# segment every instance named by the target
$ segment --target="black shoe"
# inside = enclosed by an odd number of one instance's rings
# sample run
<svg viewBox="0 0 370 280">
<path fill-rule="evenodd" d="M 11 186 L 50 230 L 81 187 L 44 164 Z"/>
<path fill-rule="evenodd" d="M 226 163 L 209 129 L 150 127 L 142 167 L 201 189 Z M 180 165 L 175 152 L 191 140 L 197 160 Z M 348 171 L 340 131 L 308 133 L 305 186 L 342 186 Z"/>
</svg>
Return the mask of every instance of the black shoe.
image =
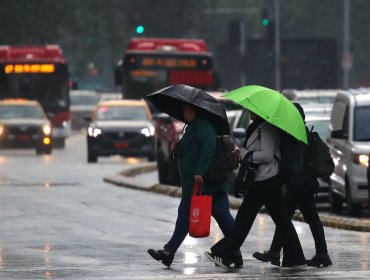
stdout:
<svg viewBox="0 0 370 280">
<path fill-rule="evenodd" d="M 323 254 L 318 254 L 314 255 L 312 259 L 306 261 L 308 266 L 318 267 L 322 266 L 326 267 L 333 264 L 328 254 L 326 253 Z"/>
<path fill-rule="evenodd" d="M 158 250 L 150 249 L 147 251 L 151 257 L 158 261 L 162 261 L 162 262 L 165 266 L 170 267 L 172 263 L 174 258 L 174 254 L 170 254 L 169 252 L 164 249 L 162 250 Z"/>
<path fill-rule="evenodd" d="M 205 252 L 206 257 L 217 265 L 227 270 L 231 269 L 230 268 L 229 266 L 234 262 L 232 260 L 228 260 L 222 259 L 222 258 L 215 255 L 209 252 Z"/>
<path fill-rule="evenodd" d="M 243 268 L 243 260 L 242 256 L 234 256 L 233 259 L 234 267 L 235 269 L 239 269 Z"/>
<path fill-rule="evenodd" d="M 269 249 L 268 251 L 264 251 L 264 253 L 256 252 L 253 255 L 254 258 L 260 261 L 265 262 L 269 262 L 273 265 L 280 266 L 280 254 L 278 253 L 271 252 Z"/>
</svg>

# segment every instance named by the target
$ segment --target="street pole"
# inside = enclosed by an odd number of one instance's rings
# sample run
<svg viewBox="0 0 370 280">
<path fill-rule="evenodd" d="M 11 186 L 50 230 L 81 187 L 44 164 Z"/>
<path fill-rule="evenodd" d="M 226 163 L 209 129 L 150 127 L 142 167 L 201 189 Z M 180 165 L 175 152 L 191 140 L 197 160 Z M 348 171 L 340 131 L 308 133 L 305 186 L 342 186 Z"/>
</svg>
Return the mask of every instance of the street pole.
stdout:
<svg viewBox="0 0 370 280">
<path fill-rule="evenodd" d="M 242 60 L 241 75 L 241 79 L 240 81 L 242 86 L 246 85 L 246 80 L 245 63 L 244 65 L 246 53 L 246 34 L 245 25 L 244 21 L 240 21 L 240 47 L 239 45 L 240 56 Z"/>
<path fill-rule="evenodd" d="M 352 67 L 352 57 L 350 51 L 350 0 L 344 0 L 343 5 L 344 11 L 343 18 L 344 16 L 343 33 L 343 55 L 342 59 L 343 77 L 343 87 L 348 90 L 349 86 L 350 71 Z"/>
<path fill-rule="evenodd" d="M 281 90 L 281 64 L 280 66 L 281 58 L 281 45 L 280 24 L 280 0 L 274 0 L 275 20 L 275 36 L 274 40 L 275 58 L 274 65 L 275 63 L 275 89 L 279 91 Z"/>
</svg>

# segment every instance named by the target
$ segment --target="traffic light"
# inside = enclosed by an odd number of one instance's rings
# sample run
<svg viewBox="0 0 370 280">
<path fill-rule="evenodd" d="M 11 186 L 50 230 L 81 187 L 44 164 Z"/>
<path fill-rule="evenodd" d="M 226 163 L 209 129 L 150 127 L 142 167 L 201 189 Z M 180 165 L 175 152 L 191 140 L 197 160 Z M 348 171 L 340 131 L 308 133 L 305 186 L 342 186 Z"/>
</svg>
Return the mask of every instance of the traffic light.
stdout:
<svg viewBox="0 0 370 280">
<path fill-rule="evenodd" d="M 136 28 L 136 33 L 139 34 L 143 34 L 145 30 L 144 26 L 142 25 L 138 25 Z"/>
<path fill-rule="evenodd" d="M 266 7 L 262 7 L 261 10 L 261 23 L 265 30 L 265 34 L 267 39 L 270 44 L 272 44 L 274 43 L 275 35 L 275 26 L 274 21 L 270 18 L 269 13 L 269 9 Z"/>
<path fill-rule="evenodd" d="M 269 9 L 266 7 L 262 7 L 261 10 L 261 22 L 264 27 L 268 27 L 269 26 L 271 21 L 269 17 Z"/>
</svg>

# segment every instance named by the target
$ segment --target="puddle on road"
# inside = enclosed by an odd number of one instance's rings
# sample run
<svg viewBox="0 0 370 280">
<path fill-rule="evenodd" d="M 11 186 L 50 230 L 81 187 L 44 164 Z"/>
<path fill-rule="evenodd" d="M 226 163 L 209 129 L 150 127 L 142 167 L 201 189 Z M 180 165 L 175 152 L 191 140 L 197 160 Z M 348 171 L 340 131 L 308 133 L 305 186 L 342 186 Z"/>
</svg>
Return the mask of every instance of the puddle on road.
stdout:
<svg viewBox="0 0 370 280">
<path fill-rule="evenodd" d="M 25 182 L 0 182 L 0 187 L 40 187 L 44 188 L 59 187 L 71 187 L 78 186 L 81 184 L 74 182 L 51 182 L 48 181 L 44 182 L 29 182 L 31 183 Z"/>
</svg>

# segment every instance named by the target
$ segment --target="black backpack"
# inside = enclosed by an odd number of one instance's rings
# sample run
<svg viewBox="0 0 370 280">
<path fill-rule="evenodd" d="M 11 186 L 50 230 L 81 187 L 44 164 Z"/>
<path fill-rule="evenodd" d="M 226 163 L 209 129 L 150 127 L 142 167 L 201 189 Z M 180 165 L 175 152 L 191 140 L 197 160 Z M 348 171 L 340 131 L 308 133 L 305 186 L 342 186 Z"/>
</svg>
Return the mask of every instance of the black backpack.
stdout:
<svg viewBox="0 0 370 280">
<path fill-rule="evenodd" d="M 284 131 L 280 130 L 280 152 L 281 156 L 278 160 L 282 174 L 299 173 L 303 171 L 306 166 L 306 154 L 305 156 L 306 148 L 306 144 L 303 143 Z"/>
<path fill-rule="evenodd" d="M 231 175 L 232 170 L 238 168 L 239 164 L 238 158 L 232 155 L 232 152 L 235 148 L 235 144 L 233 138 L 229 135 L 217 136 L 217 146 L 214 159 L 205 177 L 205 181 L 209 183 L 223 181 Z"/>
<path fill-rule="evenodd" d="M 307 132 L 308 144 L 308 162 L 312 172 L 316 177 L 320 178 L 325 177 L 329 177 L 333 173 L 334 169 L 334 162 L 330 152 L 329 148 L 326 143 L 322 140 L 317 132 L 313 131 L 313 126 L 310 131 L 306 128 Z"/>
</svg>

